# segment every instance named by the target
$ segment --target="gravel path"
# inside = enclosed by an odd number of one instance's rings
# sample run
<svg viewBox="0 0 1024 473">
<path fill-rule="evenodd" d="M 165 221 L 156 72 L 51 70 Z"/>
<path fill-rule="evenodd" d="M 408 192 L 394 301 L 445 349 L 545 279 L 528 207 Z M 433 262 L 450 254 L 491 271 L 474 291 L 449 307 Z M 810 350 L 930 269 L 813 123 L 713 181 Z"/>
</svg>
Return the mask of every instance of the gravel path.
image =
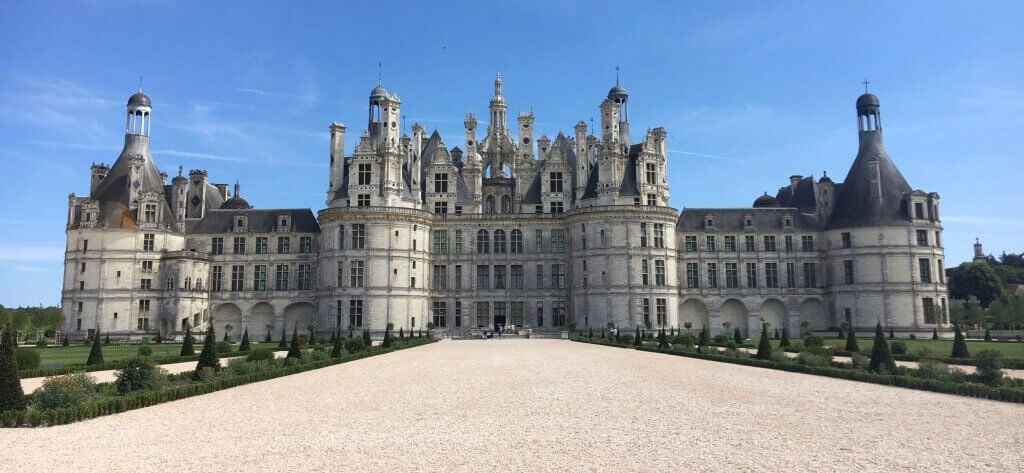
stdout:
<svg viewBox="0 0 1024 473">
<path fill-rule="evenodd" d="M 558 340 L 447 341 L 65 426 L 1 430 L 0 463 L 24 471 L 438 471 L 837 471 L 1021 471 L 1024 467 L 1024 407 L 1018 405 Z"/>
</svg>

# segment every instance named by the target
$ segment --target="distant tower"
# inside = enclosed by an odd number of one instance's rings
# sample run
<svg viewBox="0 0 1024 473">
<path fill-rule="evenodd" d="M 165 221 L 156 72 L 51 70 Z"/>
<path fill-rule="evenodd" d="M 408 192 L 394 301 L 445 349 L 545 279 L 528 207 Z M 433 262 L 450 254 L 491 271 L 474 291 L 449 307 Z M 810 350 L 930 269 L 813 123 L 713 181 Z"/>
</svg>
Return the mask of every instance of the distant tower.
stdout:
<svg viewBox="0 0 1024 473">
<path fill-rule="evenodd" d="M 576 189 L 577 203 L 578 206 L 584 193 L 590 170 L 590 164 L 586 139 L 587 124 L 581 120 L 574 126 L 575 137 L 574 143 L 577 163 L 577 167 L 576 171 L 577 175 L 576 180 L 577 185 Z"/>
<path fill-rule="evenodd" d="M 502 94 L 502 80 L 499 72 L 494 81 L 494 95 L 490 102 L 490 112 L 489 135 L 491 135 L 490 130 L 494 131 L 495 135 L 504 133 L 507 129 L 507 105 Z"/>
<path fill-rule="evenodd" d="M 187 204 L 186 205 L 188 180 L 183 174 L 183 167 L 179 165 L 178 174 L 172 180 L 171 200 L 170 204 L 173 211 L 174 219 L 179 231 L 184 231 L 184 224 L 186 216 Z"/>
<path fill-rule="evenodd" d="M 333 199 L 333 192 L 340 188 L 343 184 L 344 180 L 344 167 L 345 163 L 344 148 L 344 142 L 346 127 L 342 123 L 332 122 L 329 127 L 330 135 L 330 164 L 328 202 Z"/>
<path fill-rule="evenodd" d="M 627 146 L 632 144 L 629 134 L 628 115 L 628 110 L 627 106 L 628 100 L 628 93 L 625 88 L 620 85 L 617 73 L 616 84 L 609 91 L 607 99 L 616 105 L 618 109 L 618 136 L 620 141 Z"/>
<path fill-rule="evenodd" d="M 984 253 L 982 245 L 976 237 L 976 241 L 973 246 L 974 252 L 973 262 L 986 262 L 987 258 Z"/>
</svg>

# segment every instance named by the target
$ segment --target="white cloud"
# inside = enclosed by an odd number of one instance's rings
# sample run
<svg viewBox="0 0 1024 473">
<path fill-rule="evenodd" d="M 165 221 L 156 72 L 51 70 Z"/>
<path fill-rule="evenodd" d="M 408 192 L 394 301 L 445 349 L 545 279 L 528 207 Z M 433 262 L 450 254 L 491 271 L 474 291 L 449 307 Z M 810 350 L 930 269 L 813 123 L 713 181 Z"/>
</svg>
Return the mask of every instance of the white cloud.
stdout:
<svg viewBox="0 0 1024 473">
<path fill-rule="evenodd" d="M 1024 227 L 1024 222 L 1019 221 L 1011 218 L 987 217 L 963 216 L 951 216 L 947 215 L 941 217 L 943 222 L 983 225 L 990 225 L 1009 226 Z"/>
<path fill-rule="evenodd" d="M 246 160 L 243 158 L 233 157 L 207 153 L 184 151 L 172 149 L 153 150 L 153 155 L 166 155 L 189 158 L 198 159 L 241 162 Z"/>
<path fill-rule="evenodd" d="M 46 272 L 49 270 L 43 267 L 23 265 L 15 265 L 11 268 L 15 271 L 28 272 Z"/>
<path fill-rule="evenodd" d="M 688 151 L 673 149 L 667 149 L 668 153 L 680 154 L 699 157 L 721 160 L 737 162 L 745 162 L 742 159 L 724 156 L 711 154 L 700 153 Z"/>
<path fill-rule="evenodd" d="M 0 242 L 0 261 L 63 261 L 65 250 L 64 246 L 32 245 L 28 245 L 5 242 Z"/>
</svg>

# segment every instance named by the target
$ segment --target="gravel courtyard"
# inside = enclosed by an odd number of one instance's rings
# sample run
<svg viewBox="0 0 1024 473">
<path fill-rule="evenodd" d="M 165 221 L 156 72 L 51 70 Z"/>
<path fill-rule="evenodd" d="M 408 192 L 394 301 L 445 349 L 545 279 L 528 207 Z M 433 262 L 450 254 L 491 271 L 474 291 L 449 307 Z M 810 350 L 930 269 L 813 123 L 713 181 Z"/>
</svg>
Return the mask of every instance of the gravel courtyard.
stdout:
<svg viewBox="0 0 1024 473">
<path fill-rule="evenodd" d="M 0 430 L 0 462 L 13 471 L 507 471 L 890 471 L 1021 471 L 1024 467 L 1024 407 L 1017 405 L 563 341 L 517 339 L 448 341 L 65 426 Z"/>
</svg>

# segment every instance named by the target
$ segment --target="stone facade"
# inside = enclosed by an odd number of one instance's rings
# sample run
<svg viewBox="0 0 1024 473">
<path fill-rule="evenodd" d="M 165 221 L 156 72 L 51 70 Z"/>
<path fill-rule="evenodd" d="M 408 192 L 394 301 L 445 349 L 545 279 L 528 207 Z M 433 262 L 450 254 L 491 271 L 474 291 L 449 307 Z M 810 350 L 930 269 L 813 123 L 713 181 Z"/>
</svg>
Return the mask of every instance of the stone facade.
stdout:
<svg viewBox="0 0 1024 473">
<path fill-rule="evenodd" d="M 668 205 L 666 131 L 651 128 L 640 143 L 633 143 L 628 122 L 628 93 L 618 83 L 600 104 L 601 128 L 591 135 L 585 122 L 575 124 L 574 136 L 534 137 L 532 113 L 518 113 L 516 138 L 509 133 L 500 76 L 494 82 L 486 134 L 479 142 L 476 115 L 465 116 L 462 148 L 445 144 L 439 134 L 412 124 L 413 137 L 401 135 L 401 99 L 379 85 L 370 92 L 368 121 L 352 154 L 345 155 L 345 124 L 330 124 L 330 164 L 326 206 L 315 218 L 309 209 L 254 209 L 241 197 L 238 183 L 229 199 L 227 185 L 208 183 L 205 170 L 179 171 L 168 186 L 148 151 L 150 100 L 140 92 L 129 99 L 124 151 L 112 167 L 92 165 L 89 197 L 70 196 L 63 303 L 65 332 L 83 338 L 96 329 L 128 337 L 181 334 L 187 326 L 202 328 L 210 321 L 236 339 L 246 328 L 254 339 L 297 327 L 327 334 L 336 328 L 382 332 L 388 323 L 411 331 L 431 326 L 454 335 L 506 325 L 557 332 L 571 327 L 707 327 L 714 333 L 736 329 L 757 337 L 763 320 L 777 328 L 826 330 L 846 322 L 866 332 L 877 322 L 902 332 L 930 332 L 933 326 L 946 324 L 946 291 L 937 194 L 912 190 L 883 149 L 878 98 L 868 93 L 857 99 L 860 149 L 844 183 L 796 175 L 773 196 L 759 196 L 751 208 L 672 209 Z"/>
</svg>

